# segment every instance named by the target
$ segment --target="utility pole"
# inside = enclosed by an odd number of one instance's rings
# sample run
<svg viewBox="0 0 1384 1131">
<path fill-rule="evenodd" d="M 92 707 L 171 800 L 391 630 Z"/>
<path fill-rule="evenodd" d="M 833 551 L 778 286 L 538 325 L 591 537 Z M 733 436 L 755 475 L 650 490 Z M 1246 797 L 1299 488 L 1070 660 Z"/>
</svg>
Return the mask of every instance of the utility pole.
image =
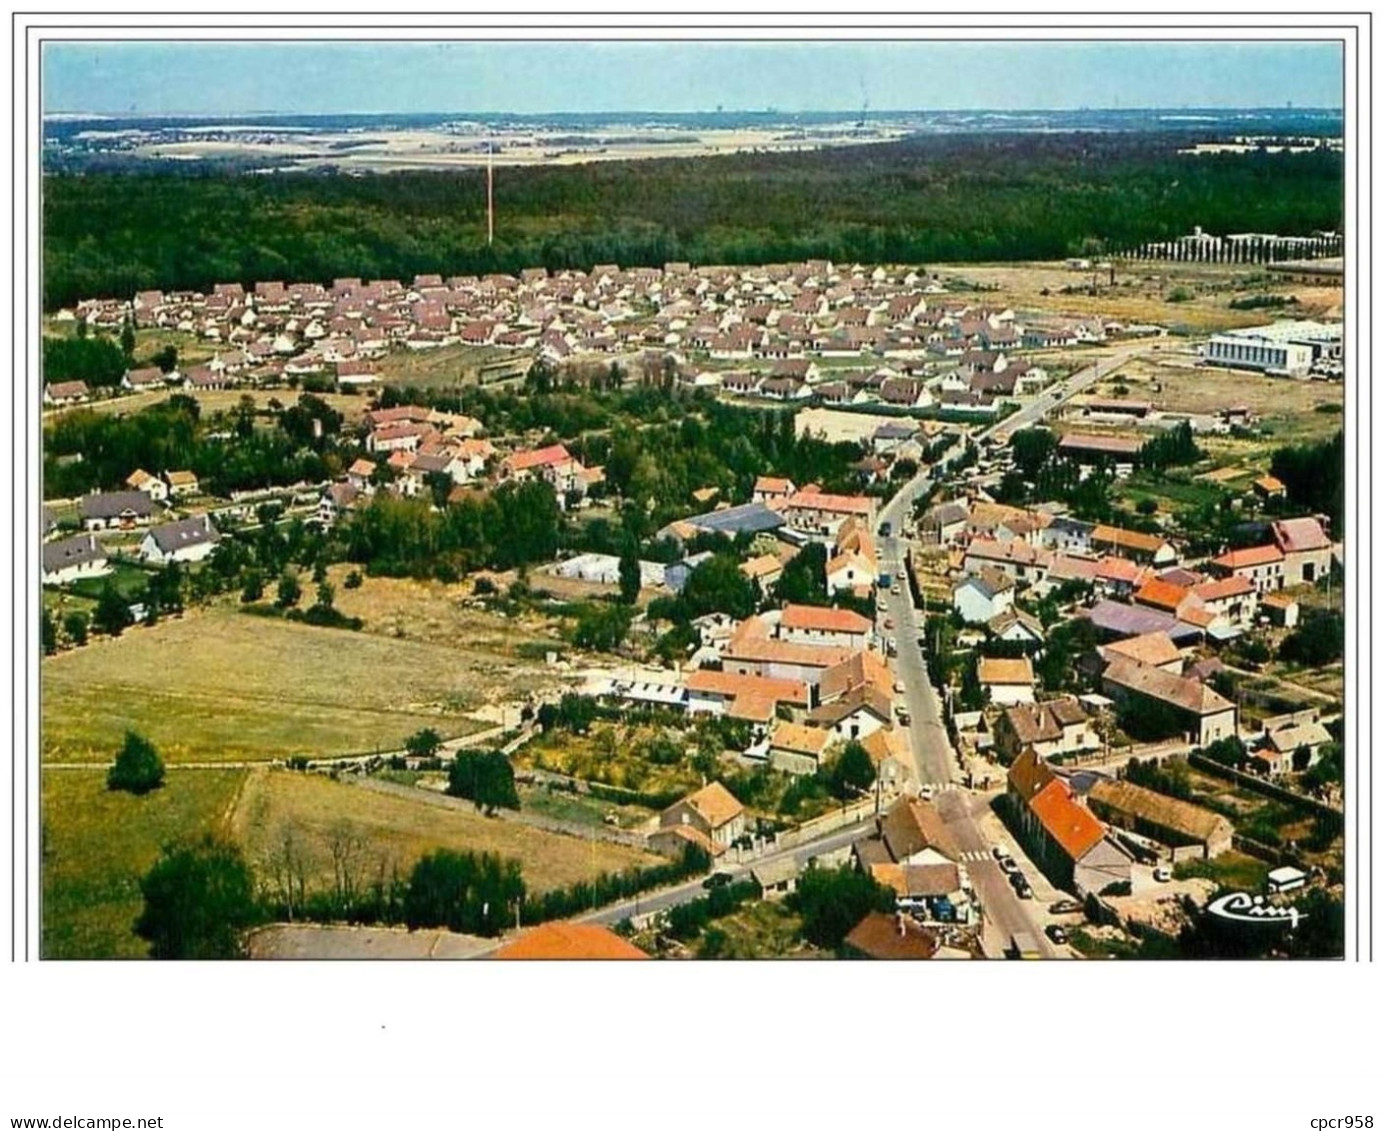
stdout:
<svg viewBox="0 0 1384 1131">
<path fill-rule="evenodd" d="M 493 162 L 494 146 L 492 132 L 487 141 L 487 215 L 488 227 L 487 246 L 493 245 L 494 225 L 493 176 Z"/>
</svg>

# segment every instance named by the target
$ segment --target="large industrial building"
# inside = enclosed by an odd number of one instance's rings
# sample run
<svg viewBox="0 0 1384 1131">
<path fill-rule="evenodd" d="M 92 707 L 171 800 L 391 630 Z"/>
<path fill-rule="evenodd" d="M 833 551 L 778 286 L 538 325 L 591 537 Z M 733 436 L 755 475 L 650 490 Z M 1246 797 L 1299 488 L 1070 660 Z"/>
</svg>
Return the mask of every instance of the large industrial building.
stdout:
<svg viewBox="0 0 1384 1131">
<path fill-rule="evenodd" d="M 1230 331 L 1213 336 L 1205 348 L 1204 357 L 1208 363 L 1225 367 L 1250 369 L 1273 375 L 1304 377 L 1316 369 L 1341 362 L 1342 325 L 1303 321 L 1280 321 L 1270 325 Z"/>
</svg>

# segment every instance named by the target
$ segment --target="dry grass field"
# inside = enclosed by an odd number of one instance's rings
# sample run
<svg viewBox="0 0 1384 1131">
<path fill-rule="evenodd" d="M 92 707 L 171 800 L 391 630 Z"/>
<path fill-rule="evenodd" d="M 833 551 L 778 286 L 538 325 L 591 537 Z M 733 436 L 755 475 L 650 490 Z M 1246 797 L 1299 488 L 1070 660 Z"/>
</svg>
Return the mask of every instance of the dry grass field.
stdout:
<svg viewBox="0 0 1384 1131">
<path fill-rule="evenodd" d="M 143 797 L 106 790 L 104 771 L 48 770 L 43 773 L 41 804 L 43 836 L 42 954 L 44 958 L 140 958 L 146 955 L 146 944 L 133 933 L 133 923 L 143 907 L 138 882 L 156 860 L 163 844 L 182 837 L 194 838 L 204 831 L 221 831 L 246 771 L 192 770 L 170 773 L 161 788 Z"/>
<path fill-rule="evenodd" d="M 1095 317 L 1182 327 L 1197 334 L 1266 323 L 1278 315 L 1268 310 L 1230 310 L 1230 301 L 1250 295 L 1271 294 L 1297 297 L 1298 304 L 1282 317 L 1340 317 L 1341 289 L 1305 286 L 1266 278 L 1262 272 L 1248 265 L 1160 263 L 1118 261 L 1114 286 L 1110 285 L 1108 272 L 1096 278 L 1096 294 L 1089 293 L 1093 273 L 1070 270 L 1061 262 L 1043 263 L 929 265 L 931 270 L 949 279 L 997 290 L 976 292 L 973 299 L 980 305 L 1075 317 Z M 1189 296 L 1183 301 L 1168 301 L 1169 296 Z"/>
<path fill-rule="evenodd" d="M 359 589 L 345 589 L 344 580 L 352 567 L 340 565 L 329 568 L 329 578 L 336 589 L 335 605 L 344 615 L 361 617 L 365 623 L 363 631 L 402 639 L 444 644 L 461 651 L 451 661 L 481 673 L 495 671 L 497 662 L 518 659 L 523 651 L 531 654 L 540 645 L 553 646 L 561 641 L 551 622 L 536 616 L 510 618 L 462 605 L 462 595 L 471 593 L 470 583 L 448 585 L 434 581 L 365 577 Z M 506 671 L 502 674 L 509 685 L 528 678 L 527 673 Z M 513 577 L 497 574 L 497 585 L 502 589 Z M 547 576 L 533 579 L 536 587 L 547 588 Z"/>
<path fill-rule="evenodd" d="M 455 633 L 447 643 L 321 628 L 245 615 L 232 606 L 216 606 L 42 660 L 43 753 L 46 760 L 75 761 L 110 758 L 126 728 L 139 729 L 171 761 L 232 761 L 266 759 L 302 753 L 318 756 L 398 748 L 405 737 L 426 725 L 448 737 L 469 733 L 482 725 L 465 716 L 472 708 L 523 690 L 525 674 L 485 645 L 496 637 Z"/>
<path fill-rule="evenodd" d="M 515 350 L 480 346 L 453 345 L 415 351 L 406 349 L 391 352 L 377 363 L 382 382 L 393 385 L 442 388 L 491 382 L 505 377 L 521 376 L 527 371 L 531 358 L 529 354 Z"/>
<path fill-rule="evenodd" d="M 523 824 L 480 815 L 470 810 L 436 806 L 423 796 L 417 801 L 316 775 L 282 770 L 252 770 L 232 820 L 232 830 L 257 873 L 264 873 L 284 843 L 284 831 L 292 828 L 297 847 L 307 858 L 308 887 L 331 885 L 334 870 L 329 843 L 338 830 L 348 830 L 362 840 L 361 875 L 374 879 L 382 863 L 388 876 L 395 865 L 404 877 L 420 855 L 438 848 L 494 852 L 520 861 L 528 888 L 539 891 L 563 886 L 598 873 L 657 863 L 657 857 L 618 845 L 552 833 Z"/>
</svg>

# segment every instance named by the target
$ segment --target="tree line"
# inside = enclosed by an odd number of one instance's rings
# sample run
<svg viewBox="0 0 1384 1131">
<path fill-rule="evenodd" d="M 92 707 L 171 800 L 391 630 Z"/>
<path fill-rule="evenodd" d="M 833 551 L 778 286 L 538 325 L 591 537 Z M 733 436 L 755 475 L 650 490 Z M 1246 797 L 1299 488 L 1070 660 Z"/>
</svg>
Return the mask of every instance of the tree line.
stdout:
<svg viewBox="0 0 1384 1131">
<path fill-rule="evenodd" d="M 1209 231 L 1260 231 L 1289 235 L 1341 229 L 1344 160 L 1340 153 L 1186 155 L 1186 134 L 1121 133 L 920 135 L 888 143 L 813 151 L 505 169 L 495 187 L 502 214 L 493 245 L 486 243 L 484 171 L 418 171 L 356 177 L 329 173 L 257 176 L 171 170 L 47 175 L 44 196 L 44 303 L 48 310 L 92 296 L 126 296 L 145 288 L 208 290 L 214 281 L 321 280 L 342 276 L 411 279 L 416 273 L 515 273 L 524 267 L 587 268 L 598 262 L 654 266 L 676 259 L 700 264 L 784 262 L 820 257 L 841 261 L 909 263 L 1046 259 L 1068 255 L 1095 239 L 1115 248 L 1178 237 L 1200 223 Z"/>
</svg>

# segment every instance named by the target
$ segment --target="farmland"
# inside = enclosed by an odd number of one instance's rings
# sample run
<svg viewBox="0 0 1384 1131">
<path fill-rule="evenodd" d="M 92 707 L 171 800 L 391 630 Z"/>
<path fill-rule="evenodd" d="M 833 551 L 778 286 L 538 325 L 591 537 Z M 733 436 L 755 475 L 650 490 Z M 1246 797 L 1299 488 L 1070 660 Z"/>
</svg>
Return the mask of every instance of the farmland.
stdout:
<svg viewBox="0 0 1384 1131">
<path fill-rule="evenodd" d="M 361 876 L 371 881 L 383 866 L 387 877 L 395 865 L 404 877 L 418 856 L 437 848 L 494 853 L 520 861 L 529 890 L 543 891 L 590 878 L 594 871 L 615 871 L 656 862 L 653 856 L 619 845 L 556 834 L 513 821 L 488 818 L 467 809 L 429 804 L 436 799 L 420 793 L 419 800 L 289 771 L 253 770 L 233 818 L 233 831 L 257 872 L 264 872 L 275 853 L 281 850 L 285 830 L 292 829 L 299 850 L 306 858 L 308 888 L 330 886 L 334 875 L 330 839 L 345 828 L 365 842 L 360 858 Z"/>
<path fill-rule="evenodd" d="M 146 948 L 131 928 L 143 905 L 138 883 L 168 841 L 220 829 L 245 775 L 243 771 L 190 771 L 170 774 L 163 787 L 143 797 L 106 790 L 104 771 L 45 771 L 42 780 L 43 892 L 42 953 L 44 958 L 143 958 Z"/>
<path fill-rule="evenodd" d="M 231 606 L 215 606 L 44 659 L 42 668 L 44 757 L 48 760 L 103 760 L 109 758 L 127 727 L 147 735 L 168 761 L 232 761 L 280 758 L 303 753 L 320 756 L 398 748 L 409 734 L 428 725 L 451 738 L 480 728 L 466 713 L 525 685 L 506 655 L 496 652 L 497 636 L 453 637 L 450 643 L 342 631 L 244 615 Z"/>
</svg>

